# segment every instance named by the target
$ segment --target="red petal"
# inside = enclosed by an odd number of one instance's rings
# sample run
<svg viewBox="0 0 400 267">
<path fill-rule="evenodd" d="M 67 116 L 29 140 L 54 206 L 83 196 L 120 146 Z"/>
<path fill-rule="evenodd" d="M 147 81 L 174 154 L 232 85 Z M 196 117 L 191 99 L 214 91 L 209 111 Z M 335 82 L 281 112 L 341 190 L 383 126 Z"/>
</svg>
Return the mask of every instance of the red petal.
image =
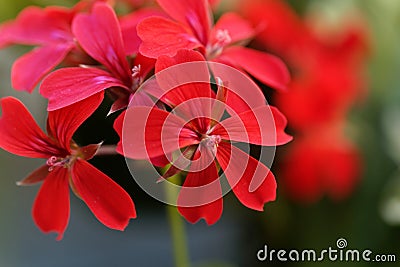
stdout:
<svg viewBox="0 0 400 267">
<path fill-rule="evenodd" d="M 102 64 L 119 79 L 128 86 L 130 86 L 132 82 L 131 71 L 125 56 L 125 51 L 120 26 L 113 9 L 105 3 L 97 3 L 93 8 L 91 15 L 83 14 L 78 14 L 74 20 L 72 28 L 74 33 L 80 44 L 87 53 Z"/>
<path fill-rule="evenodd" d="M 179 50 L 176 55 L 172 57 L 166 56 L 160 56 L 156 63 L 155 69 L 157 82 L 165 95 L 159 96 L 160 99 L 171 106 L 176 106 L 186 102 L 189 100 L 199 98 L 207 98 L 214 97 L 215 93 L 211 89 L 209 82 L 210 82 L 210 76 L 207 64 L 203 56 L 198 52 L 184 49 L 186 50 Z"/>
<path fill-rule="evenodd" d="M 39 127 L 32 116 L 23 104 L 19 100 L 12 97 L 9 97 L 1 99 L 2 115 L 0 119 L 0 147 L 5 150 L 16 155 L 34 158 L 48 158 L 55 155 L 58 155 L 62 152 L 49 137 L 45 135 L 43 131 Z"/>
<path fill-rule="evenodd" d="M 128 224 L 130 219 L 136 217 L 136 213 L 133 201 L 131 199 L 128 193 L 110 178 L 87 162 L 83 160 L 76 160 L 72 169 L 72 181 L 77 191 L 87 205 L 99 221 L 110 228 L 118 230 L 124 230 Z"/>
<path fill-rule="evenodd" d="M 17 183 L 18 184 L 16 185 L 23 186 L 33 185 L 42 181 L 46 178 L 49 173 L 49 166 L 45 165 L 42 166 L 34 171 L 25 178 Z"/>
<path fill-rule="evenodd" d="M 177 202 L 179 212 L 191 223 L 195 223 L 202 218 L 204 218 L 208 225 L 213 224 L 218 221 L 222 214 L 223 206 L 222 194 L 217 167 L 214 161 L 214 156 L 210 157 L 210 153 L 203 149 L 202 154 L 198 150 L 193 158 L 199 158 L 191 164 L 190 170 L 180 191 Z"/>
<path fill-rule="evenodd" d="M 12 84 L 15 89 L 25 91 L 32 92 L 34 88 L 37 84 L 44 76 L 61 62 L 72 48 L 74 46 L 70 44 L 59 44 L 55 45 L 50 45 L 35 49 L 28 53 L 20 57 L 13 65 L 11 73 Z"/>
<path fill-rule="evenodd" d="M 43 9 L 32 6 L 24 9 L 15 20 L 7 23 L 2 26 L 0 32 L 0 42 L 13 43 L 31 45 L 45 45 L 58 43 L 73 44 L 73 37 L 70 28 L 70 22 L 73 16 L 73 12 L 65 8 L 57 7 L 50 7 Z"/>
<path fill-rule="evenodd" d="M 284 131 L 287 124 L 287 121 L 283 114 L 277 109 L 274 107 L 265 105 L 239 114 L 238 114 L 227 119 L 216 125 L 212 133 L 215 135 L 220 135 L 222 139 L 249 143 L 266 146 L 275 146 L 284 144 L 292 140 L 291 136 L 287 135 Z"/>
<path fill-rule="evenodd" d="M 211 27 L 212 21 L 212 14 L 207 0 L 187 0 L 183 1 L 179 0 L 156 0 L 159 4 L 172 18 L 185 24 L 190 27 L 196 34 L 196 38 L 204 45 L 206 45 L 208 41 L 209 31 Z"/>
<path fill-rule="evenodd" d="M 83 100 L 61 109 L 49 112 L 48 119 L 48 133 L 56 139 L 63 148 L 70 152 L 70 145 L 72 137 L 75 132 L 84 121 L 93 114 L 94 111 L 98 108 L 102 101 L 104 96 L 103 92 L 101 92 Z"/>
<path fill-rule="evenodd" d="M 118 135 L 120 139 L 117 145 L 116 150 L 119 154 L 124 155 L 122 139 L 123 135 L 122 136 L 123 131 L 123 127 L 126 113 L 126 111 L 123 111 L 115 120 L 113 126 L 113 127 L 115 131 Z"/>
<path fill-rule="evenodd" d="M 242 18 L 238 15 L 234 13 L 225 13 L 218 21 L 212 30 L 211 34 L 211 38 L 210 42 L 213 43 L 217 42 L 216 37 L 217 33 L 220 29 L 221 31 L 227 30 L 232 43 L 235 43 L 252 38 L 255 34 L 254 30 L 250 23 Z"/>
<path fill-rule="evenodd" d="M 211 69 L 214 76 L 219 78 L 222 82 L 224 87 L 227 89 L 225 102 L 227 106 L 227 111 L 232 114 L 231 109 L 235 113 L 240 113 L 266 104 L 265 98 L 261 90 L 257 85 L 250 77 L 239 70 L 226 64 L 222 64 L 217 62 L 209 63 L 210 70 Z"/>
<path fill-rule="evenodd" d="M 126 111 L 124 111 L 124 112 L 120 114 L 114 122 L 114 129 L 117 133 L 120 138 L 120 141 L 118 142 L 116 150 L 119 154 L 124 155 L 122 138 L 123 126 Z M 157 157 L 151 158 L 149 159 L 152 164 L 158 167 L 163 167 L 169 163 L 169 158 L 164 155 L 162 155 Z"/>
<path fill-rule="evenodd" d="M 37 225 L 42 231 L 46 233 L 54 231 L 58 233 L 57 240 L 61 240 L 68 223 L 69 218 L 70 208 L 68 178 L 68 168 L 58 167 L 49 173 L 40 189 L 33 206 L 33 217 Z"/>
<path fill-rule="evenodd" d="M 125 16 L 119 18 L 120 25 L 124 44 L 126 55 L 136 54 L 139 50 L 139 45 L 140 47 L 141 40 L 137 34 L 136 28 L 139 22 L 148 17 L 153 16 L 162 16 L 165 14 L 159 10 L 155 9 L 147 8 L 137 10 L 134 12 Z"/>
<path fill-rule="evenodd" d="M 280 54 L 287 55 L 293 53 L 293 49 L 299 45 L 299 40 L 308 35 L 305 24 L 290 5 L 287 1 L 275 1 L 254 0 L 250 1 L 240 1 L 241 5 L 237 8 L 243 16 L 262 31 L 257 34 L 256 38 L 262 42 L 262 44 Z"/>
<path fill-rule="evenodd" d="M 151 17 L 145 19 L 137 25 L 137 32 L 143 43 L 141 44 L 139 49 L 140 53 L 148 57 L 157 58 L 162 55 L 174 56 L 179 49 L 194 49 L 202 46 L 189 29 L 183 25 L 161 17 Z"/>
<path fill-rule="evenodd" d="M 267 53 L 258 51 L 252 49 L 241 47 L 233 47 L 225 50 L 217 60 L 225 61 L 229 64 L 240 67 L 259 80 L 275 89 L 283 91 L 287 90 L 287 86 L 290 81 L 290 75 L 288 70 L 286 66 L 281 59 L 277 57 Z"/>
<path fill-rule="evenodd" d="M 233 191 L 242 204 L 252 209 L 262 211 L 265 203 L 271 201 L 275 200 L 276 194 L 276 181 L 271 171 L 266 166 L 238 148 L 228 143 L 221 142 L 217 150 L 217 159 L 227 178 L 229 183 L 233 189 Z"/>
<path fill-rule="evenodd" d="M 148 159 L 158 157 L 163 155 L 167 155 L 181 148 L 189 145 L 198 143 L 196 134 L 187 128 L 184 129 L 185 121 L 171 113 L 156 108 L 144 107 L 131 107 L 126 111 L 124 119 L 120 119 L 116 124 L 119 128 L 118 132 L 122 141 L 122 150 L 120 145 L 118 150 L 126 156 L 135 159 Z"/>
<path fill-rule="evenodd" d="M 44 97 L 49 99 L 48 110 L 53 111 L 70 105 L 103 91 L 108 88 L 116 86 L 121 88 L 125 86 L 118 80 L 111 76 L 108 72 L 94 68 L 81 68 L 77 67 L 75 68 L 63 68 L 52 73 L 45 78 L 40 88 L 40 92 Z"/>
</svg>

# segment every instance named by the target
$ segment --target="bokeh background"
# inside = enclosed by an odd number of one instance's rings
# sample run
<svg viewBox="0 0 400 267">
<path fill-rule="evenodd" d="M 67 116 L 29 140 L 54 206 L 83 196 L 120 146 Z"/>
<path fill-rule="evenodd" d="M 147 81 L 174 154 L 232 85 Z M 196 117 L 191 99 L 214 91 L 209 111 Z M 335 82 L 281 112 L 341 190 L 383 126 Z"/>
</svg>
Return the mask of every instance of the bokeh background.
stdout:
<svg viewBox="0 0 400 267">
<path fill-rule="evenodd" d="M 185 223 L 190 259 L 194 266 L 312 266 L 315 263 L 259 262 L 255 255 L 265 244 L 272 249 L 311 249 L 320 250 L 336 246 L 337 238 L 346 238 L 349 248 L 362 250 L 369 249 L 378 254 L 396 254 L 397 263 L 384 263 L 385 266 L 400 266 L 400 80 L 400 0 L 304 0 L 285 2 L 300 19 L 326 36 L 353 26 L 354 18 L 361 19 L 365 31 L 362 63 L 357 65 L 357 72 L 346 71 L 349 76 L 362 74 L 363 84 L 341 118 L 341 133 L 357 152 L 359 163 L 356 172 L 345 179 L 352 179 L 355 185 L 340 197 L 333 197 L 323 190 L 318 196 L 311 199 L 291 193 L 307 189 L 310 184 L 304 184 L 308 177 L 302 177 L 302 170 L 297 171 L 286 162 L 296 141 L 277 151 L 277 161 L 273 168 L 279 188 L 277 201 L 266 205 L 264 213 L 254 212 L 241 205 L 231 193 L 225 198 L 224 212 L 220 221 L 209 228 L 203 221 L 193 225 Z M 85 205 L 75 197 L 71 197 L 71 216 L 69 225 L 62 241 L 55 241 L 55 235 L 44 235 L 36 227 L 31 217 L 31 209 L 34 198 L 39 187 L 17 187 L 15 183 L 36 168 L 42 161 L 21 158 L 0 150 L 0 266 L 5 267 L 134 266 L 174 266 L 172 241 L 165 206 L 144 193 L 131 178 L 123 158 L 118 156 L 95 158 L 92 163 L 119 182 L 133 196 L 139 219 L 133 220 L 125 232 L 112 231 L 99 224 Z M 10 71 L 13 61 L 31 48 L 16 46 L 0 50 L 0 97 L 12 95 L 22 100 L 28 107 L 41 126 L 45 126 L 45 112 L 46 102 L 36 91 L 31 95 L 14 91 L 10 82 Z M 117 137 L 112 130 L 113 116 L 106 118 L 108 102 L 79 130 L 75 138 L 80 143 L 95 143 L 103 140 L 109 144 L 116 143 Z M 74 1 L 64 0 L 0 0 L 0 21 L 12 19 L 27 5 L 73 5 Z M 329 175 L 334 180 L 340 169 L 331 164 L 329 155 L 321 159 L 311 158 L 312 150 L 306 147 L 302 151 L 302 158 L 308 159 L 312 167 L 319 168 L 322 164 L 330 173 L 318 175 L 321 181 Z M 334 262 L 324 261 L 321 266 L 378 266 L 377 263 L 353 262 Z M 215 12 L 220 15 L 222 11 L 234 9 L 244 3 L 226 0 L 219 5 Z M 258 40 L 249 45 L 269 51 L 268 41 Z M 336 140 L 327 138 L 322 141 L 315 140 L 314 146 L 322 147 Z M 306 134 L 291 126 L 290 131 L 300 139 Z M 272 95 L 268 88 L 263 89 L 272 102 L 280 103 Z M 338 60 L 344 55 L 339 53 L 329 60 Z M 291 65 L 290 59 L 284 55 L 276 52 Z M 296 189 L 286 183 L 295 180 Z M 297 76 L 294 63 L 291 72 Z M 320 102 L 321 113 L 325 102 Z M 338 83 L 338 92 L 344 88 Z M 329 123 L 325 120 L 325 126 L 329 128 Z M 313 93 L 306 96 L 312 99 Z"/>
</svg>

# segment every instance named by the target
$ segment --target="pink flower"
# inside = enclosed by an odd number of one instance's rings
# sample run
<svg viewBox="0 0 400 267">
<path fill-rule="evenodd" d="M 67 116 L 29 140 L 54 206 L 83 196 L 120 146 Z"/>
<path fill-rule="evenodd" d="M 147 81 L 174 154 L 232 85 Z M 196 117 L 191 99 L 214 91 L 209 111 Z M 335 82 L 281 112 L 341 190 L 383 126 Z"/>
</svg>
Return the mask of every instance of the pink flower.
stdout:
<svg viewBox="0 0 400 267">
<path fill-rule="evenodd" d="M 106 175 L 91 165 L 86 161 L 93 157 L 100 145 L 91 145 L 80 147 L 72 140 L 72 136 L 78 128 L 96 109 L 100 104 L 103 98 L 103 94 L 96 95 L 63 109 L 49 112 L 47 123 L 48 136 L 41 130 L 25 106 L 18 100 L 12 97 L 1 99 L 2 113 L 0 120 L 0 147 L 9 152 L 21 156 L 33 158 L 42 158 L 47 159 L 46 164 L 40 167 L 19 183 L 21 185 L 29 185 L 44 181 L 37 196 L 33 208 L 33 217 L 35 222 L 42 231 L 47 233 L 53 231 L 58 233 L 57 241 L 61 239 L 68 223 L 70 210 L 69 197 L 69 185 L 76 195 L 82 199 L 100 222 L 113 229 L 122 230 L 127 226 L 129 219 L 136 217 L 134 205 L 129 195 L 116 183 Z"/>
<path fill-rule="evenodd" d="M 149 159 L 162 156 L 169 157 L 172 153 L 183 150 L 182 154 L 175 160 L 165 176 L 176 173 L 177 169 L 186 168 L 189 164 L 181 164 L 189 159 L 191 162 L 188 173 L 178 199 L 178 208 L 181 214 L 189 221 L 194 223 L 203 217 L 209 225 L 215 223 L 220 217 L 222 213 L 222 194 L 218 171 L 222 168 L 235 194 L 244 205 L 255 210 L 262 210 L 265 203 L 275 199 L 276 182 L 272 172 L 262 163 L 233 145 L 232 142 L 242 142 L 266 146 L 274 146 L 284 144 L 290 141 L 291 137 L 284 132 L 286 125 L 286 119 L 276 108 L 266 105 L 261 93 L 257 87 L 246 88 L 250 96 L 260 99 L 261 104 L 252 109 L 241 109 L 242 103 L 235 98 L 227 101 L 232 95 L 221 84 L 217 95 L 212 91 L 208 82 L 210 78 L 207 65 L 202 55 L 197 52 L 189 50 L 180 50 L 175 57 L 161 56 L 156 63 L 156 76 L 161 87 L 169 86 L 169 82 L 187 79 L 187 73 L 179 73 L 174 69 L 168 73 L 167 69 L 185 62 L 195 62 L 199 64 L 196 72 L 189 72 L 206 82 L 186 83 L 166 92 L 160 100 L 172 107 L 174 112 L 168 112 L 155 107 L 141 106 L 132 106 L 116 120 L 115 127 L 122 140 L 119 146 L 125 156 L 135 159 Z M 227 119 L 220 121 L 226 107 L 230 113 L 238 112 Z M 167 70 L 167 74 L 163 75 L 163 70 Z"/>
<path fill-rule="evenodd" d="M 98 3 L 93 8 L 91 14 L 78 14 L 74 20 L 72 27 L 73 32 L 81 47 L 92 57 L 104 66 L 106 70 L 90 66 L 69 68 L 64 68 L 51 73 L 43 82 L 40 89 L 40 93 L 49 100 L 48 110 L 50 111 L 65 107 L 110 88 L 114 87 L 111 93 L 117 100 L 112 108 L 113 111 L 126 107 L 132 94 L 134 94 L 141 83 L 154 66 L 155 60 L 147 58 L 139 54 L 135 59 L 133 67 L 126 58 L 126 53 L 119 23 L 114 11 L 109 5 L 102 3 Z"/>
<path fill-rule="evenodd" d="M 139 23 L 137 28 L 139 37 L 143 40 L 139 50 L 144 55 L 149 57 L 156 58 L 162 55 L 174 56 L 179 49 L 196 49 L 202 53 L 207 59 L 233 66 L 241 70 L 244 70 L 262 82 L 276 89 L 285 90 L 290 78 L 288 70 L 282 61 L 278 58 L 272 55 L 240 46 L 254 36 L 255 32 L 249 23 L 233 13 L 225 13 L 213 27 L 212 22 L 212 17 L 209 4 L 207 0 L 156 0 L 159 4 L 172 19 L 160 17 L 150 17 Z"/>
</svg>

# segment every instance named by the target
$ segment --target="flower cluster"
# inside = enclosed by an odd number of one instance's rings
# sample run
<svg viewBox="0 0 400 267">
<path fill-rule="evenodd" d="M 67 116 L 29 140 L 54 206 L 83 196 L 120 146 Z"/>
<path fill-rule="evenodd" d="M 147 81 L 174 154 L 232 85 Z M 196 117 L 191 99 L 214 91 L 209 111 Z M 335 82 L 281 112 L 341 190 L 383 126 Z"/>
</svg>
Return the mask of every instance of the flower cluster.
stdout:
<svg viewBox="0 0 400 267">
<path fill-rule="evenodd" d="M 314 202 L 320 199 L 325 193 L 334 200 L 340 200 L 348 196 L 354 189 L 360 175 L 361 161 L 359 153 L 353 144 L 346 135 L 345 129 L 347 116 L 349 111 L 365 92 L 365 79 L 363 71 L 368 50 L 368 35 L 366 29 L 365 22 L 355 16 L 350 17 L 351 21 L 347 23 L 342 22 L 340 26 L 333 29 L 326 25 L 321 25 L 317 28 L 318 23 L 308 23 L 316 15 L 310 15 L 311 19 L 299 17 L 291 7 L 281 0 L 255 0 L 251 1 L 241 1 L 241 14 L 255 25 L 265 25 L 255 39 L 263 47 L 281 56 L 292 70 L 292 80 L 287 94 L 279 94 L 274 97 L 275 103 L 284 113 L 288 118 L 290 128 L 295 132 L 296 142 L 290 145 L 283 161 L 282 176 L 288 194 L 297 201 L 308 202 Z"/>
<path fill-rule="evenodd" d="M 130 1 L 132 10 L 122 16 L 117 15 L 112 5 L 104 1 L 82 1 L 72 8 L 56 7 L 29 7 L 23 10 L 17 18 L 0 26 L 0 48 L 14 43 L 35 46 L 33 50 L 17 59 L 12 68 L 12 84 L 15 89 L 31 93 L 38 84 L 40 94 L 48 100 L 47 135 L 40 129 L 24 105 L 12 96 L 1 99 L 2 115 L 0 119 L 0 148 L 20 156 L 46 159 L 45 164 L 18 183 L 24 185 L 43 182 L 33 207 L 33 217 L 38 227 L 45 232 L 57 232 L 60 240 L 69 221 L 69 188 L 82 199 L 100 222 L 113 229 L 124 230 L 130 219 L 136 217 L 135 207 L 129 195 L 115 182 L 88 162 L 101 148 L 101 144 L 79 145 L 73 140 L 74 133 L 99 107 L 106 96 L 113 102 L 109 113 L 122 111 L 113 125 L 121 139 L 115 151 L 132 159 L 146 159 L 154 165 L 167 170 L 160 179 L 165 179 L 177 173 L 187 174 L 177 199 L 178 210 L 187 220 L 194 223 L 203 217 L 208 224 L 214 224 L 222 215 L 222 193 L 219 179 L 220 173 L 224 173 L 235 195 L 246 206 L 255 210 L 262 210 L 265 203 L 275 199 L 276 181 L 270 170 L 256 158 L 233 146 L 237 142 L 263 146 L 275 146 L 287 143 L 292 139 L 285 133 L 286 119 L 276 108 L 268 105 L 262 92 L 252 80 L 252 78 L 279 91 L 286 91 L 290 79 L 286 65 L 276 56 L 243 46 L 258 33 L 248 21 L 233 13 L 226 13 L 214 24 L 211 6 L 215 1 L 199 0 L 160 0 L 152 4 L 147 1 Z M 238 77 L 245 77 L 245 83 L 238 85 Z M 176 68 L 174 67 L 194 63 L 192 67 Z"/>
</svg>

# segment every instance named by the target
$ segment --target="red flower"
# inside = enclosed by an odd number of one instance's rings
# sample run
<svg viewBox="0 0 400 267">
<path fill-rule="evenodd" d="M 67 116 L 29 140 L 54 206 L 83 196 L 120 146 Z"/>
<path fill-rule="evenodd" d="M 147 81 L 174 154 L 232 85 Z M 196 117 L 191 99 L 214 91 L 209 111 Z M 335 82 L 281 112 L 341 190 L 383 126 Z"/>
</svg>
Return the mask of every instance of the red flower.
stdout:
<svg viewBox="0 0 400 267">
<path fill-rule="evenodd" d="M 358 150 L 344 137 L 343 126 L 350 108 L 364 94 L 365 82 L 363 73 L 368 45 L 368 40 L 364 24 L 352 19 L 346 26 L 340 29 L 336 28 L 332 30 L 324 28 L 323 35 L 302 19 L 295 12 L 285 1 L 275 0 L 254 0 L 241 2 L 240 12 L 255 25 L 267 25 L 256 38 L 266 49 L 274 51 L 284 59 L 293 71 L 292 79 L 288 93 L 274 96 L 275 103 L 288 118 L 289 125 L 295 133 L 295 141 L 289 146 L 281 167 L 283 180 L 287 191 L 290 197 L 307 202 L 314 202 L 320 199 L 324 193 L 336 200 L 340 200 L 350 195 L 359 180 L 361 161 Z"/>
<path fill-rule="evenodd" d="M 46 164 L 40 167 L 19 183 L 21 185 L 28 185 L 43 181 L 33 207 L 33 218 L 40 229 L 45 232 L 54 231 L 58 233 L 57 241 L 61 239 L 68 223 L 69 217 L 69 184 L 73 190 L 86 204 L 100 222 L 113 229 L 123 230 L 127 226 L 129 219 L 136 217 L 134 205 L 129 195 L 116 183 L 106 175 L 87 162 L 96 152 L 100 145 L 90 145 L 80 148 L 71 138 L 78 127 L 92 114 L 102 101 L 104 95 L 98 94 L 61 110 L 49 112 L 47 123 L 48 136 L 41 130 L 25 106 L 17 99 L 10 97 L 1 99 L 2 113 L 0 120 L 0 147 L 9 152 L 21 156 L 33 158 L 47 158 Z"/>
<path fill-rule="evenodd" d="M 256 36 L 256 40 L 267 49 L 273 51 L 284 59 L 288 65 L 293 71 L 292 80 L 287 94 L 281 95 L 277 94 L 275 98 L 277 105 L 287 117 L 292 127 L 299 129 L 306 129 L 311 126 L 325 124 L 327 120 L 334 120 L 343 116 L 354 103 L 364 93 L 365 81 L 363 74 L 363 66 L 368 45 L 366 31 L 363 24 L 358 21 L 352 21 L 345 27 L 339 30 L 324 29 L 324 36 L 322 36 L 301 18 L 296 13 L 285 1 L 275 0 L 254 0 L 241 2 L 240 11 L 253 25 L 265 25 L 266 27 Z"/>
<path fill-rule="evenodd" d="M 139 54 L 135 59 L 135 65 L 132 69 L 126 57 L 126 53 L 119 23 L 114 11 L 110 6 L 103 3 L 99 3 L 94 6 L 91 14 L 78 14 L 74 20 L 72 27 L 73 32 L 82 48 L 92 57 L 106 67 L 107 71 L 99 68 L 86 66 L 87 67 L 64 68 L 51 73 L 43 82 L 40 89 L 40 93 L 49 100 L 48 110 L 50 111 L 65 107 L 88 97 L 99 93 L 109 88 L 115 87 L 112 92 L 116 97 L 117 101 L 111 110 L 114 111 L 124 107 L 128 104 L 130 97 L 135 92 L 146 76 L 154 66 L 155 60 L 147 58 Z"/>
<path fill-rule="evenodd" d="M 320 129 L 314 129 L 313 134 L 309 133 L 296 137 L 296 141 L 289 146 L 282 163 L 281 168 L 281 175 L 283 187 L 292 199 L 308 203 L 313 203 L 321 199 L 325 194 L 335 201 L 339 201 L 348 197 L 354 190 L 359 180 L 361 172 L 361 159 L 359 152 L 353 144 L 344 138 L 340 132 L 338 133 L 327 127 L 323 127 Z"/>
<path fill-rule="evenodd" d="M 241 43 L 245 42 L 254 36 L 255 32 L 248 22 L 233 13 L 224 14 L 213 27 L 209 4 L 207 0 L 157 0 L 159 4 L 164 10 L 173 20 L 160 17 L 151 17 L 143 20 L 137 27 L 139 37 L 143 40 L 139 50 L 145 56 L 156 58 L 162 55 L 174 56 L 179 49 L 196 49 L 202 53 L 207 59 L 227 64 L 244 70 L 267 85 L 280 90 L 285 90 L 290 78 L 286 67 L 281 60 L 272 55 L 240 46 Z"/>
<path fill-rule="evenodd" d="M 76 11 L 75 9 L 69 9 L 58 7 L 48 7 L 44 9 L 36 7 L 28 7 L 21 12 L 15 21 L 5 22 L 0 28 L 0 47 L 11 44 L 21 44 L 39 46 L 37 48 L 19 58 L 14 64 L 12 68 L 12 84 L 15 89 L 31 92 L 37 84 L 43 77 L 63 60 L 71 50 L 75 48 L 75 44 L 73 38 L 70 28 L 71 23 Z"/>
<path fill-rule="evenodd" d="M 167 156 L 174 152 L 184 150 L 183 154 L 174 161 L 173 166 L 166 174 L 176 173 L 176 168 L 184 168 L 189 165 L 178 166 L 189 157 L 192 161 L 189 171 L 178 198 L 178 208 L 181 214 L 189 221 L 193 223 L 202 218 L 209 224 L 215 223 L 220 217 L 222 213 L 222 194 L 218 172 L 221 166 L 235 194 L 244 205 L 255 210 L 262 210 L 265 203 L 275 199 L 276 182 L 272 173 L 266 166 L 237 147 L 233 146 L 231 142 L 242 142 L 266 146 L 274 146 L 284 144 L 290 141 L 291 137 L 285 134 L 286 119 L 276 108 L 266 105 L 261 93 L 256 87 L 245 88 L 251 97 L 255 97 L 261 104 L 252 109 L 245 109 L 220 122 L 225 107 L 221 107 L 221 103 L 226 103 L 228 111 L 234 113 L 239 110 L 242 103 L 235 100 L 225 101 L 230 96 L 221 85 L 216 96 L 207 82 L 210 78 L 206 62 L 200 54 L 194 51 L 186 50 L 180 50 L 175 57 L 161 56 L 156 63 L 156 76 L 161 87 L 168 86 L 170 81 L 174 82 L 186 80 L 188 75 L 193 75 L 194 81 L 205 81 L 193 83 L 184 82 L 173 90 L 167 91 L 161 100 L 174 109 L 173 113 L 153 107 L 135 106 L 131 107 L 116 120 L 115 127 L 122 140 L 124 155 L 134 159 L 149 159 L 162 156 Z M 178 73 L 174 67 L 184 62 L 198 62 L 197 71 Z M 162 70 L 168 70 L 165 75 Z M 173 71 L 168 71 L 171 66 Z"/>
</svg>

